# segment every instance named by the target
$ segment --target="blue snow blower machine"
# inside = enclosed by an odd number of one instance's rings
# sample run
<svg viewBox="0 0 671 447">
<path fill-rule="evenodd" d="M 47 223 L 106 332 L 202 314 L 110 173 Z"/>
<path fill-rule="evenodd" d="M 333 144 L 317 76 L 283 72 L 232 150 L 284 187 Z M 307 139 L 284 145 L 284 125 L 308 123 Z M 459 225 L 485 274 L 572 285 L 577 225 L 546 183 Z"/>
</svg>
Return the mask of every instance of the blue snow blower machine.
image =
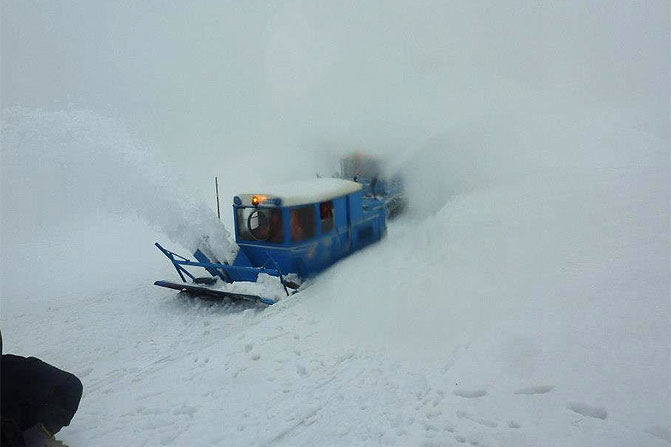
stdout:
<svg viewBox="0 0 671 447">
<path fill-rule="evenodd" d="M 221 262 L 205 250 L 197 249 L 193 261 L 166 249 L 157 242 L 156 247 L 167 256 L 183 282 L 155 281 L 155 285 L 210 299 L 226 298 L 247 300 L 270 305 L 278 302 L 279 296 L 270 297 L 262 287 L 260 292 L 249 286 L 269 277 L 278 277 L 282 294 L 288 296 L 297 291 L 302 281 L 311 277 L 352 253 L 380 240 L 386 233 L 387 220 L 401 213 L 405 206 L 399 179 L 380 180 L 372 169 L 362 170 L 361 165 L 344 158 L 340 178 L 318 178 L 290 183 L 251 193 L 236 195 L 233 199 L 235 241 L 239 249 L 232 263 Z M 185 267 L 201 267 L 209 273 L 209 277 L 195 277 Z"/>
</svg>

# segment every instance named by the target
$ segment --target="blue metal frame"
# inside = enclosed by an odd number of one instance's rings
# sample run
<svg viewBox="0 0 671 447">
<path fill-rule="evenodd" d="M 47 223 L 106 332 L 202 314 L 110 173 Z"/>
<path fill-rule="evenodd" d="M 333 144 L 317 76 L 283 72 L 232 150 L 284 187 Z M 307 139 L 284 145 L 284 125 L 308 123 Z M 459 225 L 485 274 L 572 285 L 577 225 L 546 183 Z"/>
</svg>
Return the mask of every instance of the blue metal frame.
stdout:
<svg viewBox="0 0 671 447">
<path fill-rule="evenodd" d="M 259 274 L 264 273 L 273 276 L 281 276 L 278 269 L 269 269 L 264 266 L 258 267 L 250 267 L 208 262 L 202 262 L 192 261 L 182 256 L 163 248 L 159 243 L 155 243 L 155 246 L 168 257 L 179 274 L 183 282 L 187 282 L 183 274 L 185 274 L 193 280 L 196 278 L 182 266 L 202 267 L 211 272 L 216 271 L 218 276 L 226 282 L 245 281 L 255 282 Z M 176 257 L 181 259 L 175 259 Z"/>
</svg>

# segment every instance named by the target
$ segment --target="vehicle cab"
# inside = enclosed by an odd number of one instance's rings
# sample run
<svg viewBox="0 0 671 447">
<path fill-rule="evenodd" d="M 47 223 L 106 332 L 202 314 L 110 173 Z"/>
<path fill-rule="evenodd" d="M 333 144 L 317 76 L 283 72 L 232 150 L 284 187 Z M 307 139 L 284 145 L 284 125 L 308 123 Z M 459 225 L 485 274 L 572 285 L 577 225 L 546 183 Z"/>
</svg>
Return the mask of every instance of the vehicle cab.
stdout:
<svg viewBox="0 0 671 447">
<path fill-rule="evenodd" d="M 235 239 L 240 248 L 234 264 L 239 266 L 279 268 L 282 274 L 295 273 L 302 277 L 307 277 L 322 270 L 348 254 L 380 239 L 386 231 L 386 216 L 383 202 L 364 204 L 362 184 L 348 180 L 333 178 L 317 178 L 312 180 L 298 181 L 235 196 L 233 207 L 235 222 Z"/>
</svg>

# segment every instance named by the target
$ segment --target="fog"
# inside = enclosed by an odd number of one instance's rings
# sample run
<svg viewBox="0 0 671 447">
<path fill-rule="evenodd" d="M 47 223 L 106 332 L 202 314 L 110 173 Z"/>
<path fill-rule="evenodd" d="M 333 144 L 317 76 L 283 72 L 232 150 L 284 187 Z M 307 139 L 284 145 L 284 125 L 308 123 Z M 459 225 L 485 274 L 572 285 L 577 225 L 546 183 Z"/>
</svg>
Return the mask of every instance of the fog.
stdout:
<svg viewBox="0 0 671 447">
<path fill-rule="evenodd" d="M 306 169 L 315 165 L 316 153 L 357 149 L 390 153 L 416 148 L 435 135 L 476 119 L 493 119 L 513 113 L 550 119 L 573 114 L 576 108 L 638 108 L 652 133 L 667 135 L 669 51 L 668 46 L 669 12 L 667 2 L 550 2 L 539 4 L 522 1 L 504 2 L 283 2 L 272 6 L 261 2 L 76 2 L 11 2 L 2 3 L 2 106 L 17 105 L 55 110 L 72 107 L 115 118 L 190 175 L 208 175 L 192 180 L 209 184 L 210 174 L 230 175 L 231 166 L 255 166 L 263 172 L 274 171 L 277 160 L 297 156 Z"/>
<path fill-rule="evenodd" d="M 31 263 L 22 241 L 48 239 L 93 216 L 103 223 L 97 237 L 116 240 L 123 232 L 113 224 L 140 216 L 152 229 L 188 245 L 180 233 L 194 215 L 214 209 L 213 176 L 219 176 L 225 223 L 230 222 L 230 197 L 237 192 L 264 183 L 332 173 L 339 155 L 356 150 L 381 155 L 405 172 L 414 209 L 429 211 L 459 192 L 514 181 L 521 176 L 544 177 L 558 169 L 571 174 L 644 164 L 668 167 L 669 122 L 669 7 L 667 2 L 431 2 L 206 2 L 4 1 L 1 9 L 2 193 L 3 264 L 16 265 L 17 256 Z M 71 255 L 74 260 L 90 250 L 81 248 Z M 56 256 L 45 247 L 44 257 Z"/>
</svg>

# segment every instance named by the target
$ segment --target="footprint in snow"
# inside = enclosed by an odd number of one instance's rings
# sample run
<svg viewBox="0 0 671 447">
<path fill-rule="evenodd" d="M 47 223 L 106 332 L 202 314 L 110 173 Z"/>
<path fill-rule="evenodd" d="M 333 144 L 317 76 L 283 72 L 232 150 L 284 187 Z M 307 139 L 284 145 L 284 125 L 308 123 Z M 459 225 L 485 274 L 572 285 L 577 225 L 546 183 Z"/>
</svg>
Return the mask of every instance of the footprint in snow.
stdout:
<svg viewBox="0 0 671 447">
<path fill-rule="evenodd" d="M 653 426 L 646 428 L 646 432 L 651 435 L 658 438 L 663 440 L 671 444 L 671 435 L 669 429 L 664 427 L 658 426 Z"/>
<path fill-rule="evenodd" d="M 425 415 L 427 419 L 432 419 L 442 415 L 443 414 L 442 410 L 439 409 L 434 407 L 435 408 L 428 409 L 425 411 Z"/>
<path fill-rule="evenodd" d="M 477 398 L 485 396 L 487 394 L 487 390 L 472 390 L 458 389 L 453 390 L 453 394 L 463 398 Z"/>
<path fill-rule="evenodd" d="M 176 408 L 173 412 L 174 415 L 185 415 L 191 417 L 195 416 L 194 415 L 198 410 L 198 408 L 193 406 L 183 405 L 180 407 Z"/>
<path fill-rule="evenodd" d="M 476 440 L 472 439 L 468 439 L 465 437 L 461 435 L 455 435 L 454 438 L 458 443 L 463 444 L 468 444 L 472 446 L 478 446 L 481 444 Z M 437 445 L 441 445 L 443 444 L 439 444 Z"/>
<path fill-rule="evenodd" d="M 168 434 L 161 437 L 160 442 L 161 445 L 169 445 L 171 444 L 176 440 L 179 435 L 179 433 L 171 433 L 173 434 Z"/>
<path fill-rule="evenodd" d="M 457 411 L 456 413 L 457 417 L 462 419 L 466 419 L 489 428 L 496 428 L 498 425 L 498 423 L 484 418 L 480 418 L 469 413 L 464 411 Z"/>
<path fill-rule="evenodd" d="M 455 433 L 456 429 L 456 426 L 452 423 L 449 422 L 445 424 L 444 431 L 446 431 L 450 433 Z"/>
<path fill-rule="evenodd" d="M 519 389 L 514 392 L 514 394 L 519 395 L 526 395 L 545 394 L 553 390 L 556 387 L 553 385 L 542 385 L 538 386 L 534 386 L 526 388 Z"/>
<path fill-rule="evenodd" d="M 569 402 L 567 408 L 581 415 L 604 420 L 607 418 L 608 414 L 605 408 L 591 406 L 583 403 L 577 402 Z"/>
<path fill-rule="evenodd" d="M 93 368 L 92 367 L 88 367 L 78 372 L 77 376 L 81 378 L 87 377 L 93 370 Z"/>
</svg>

